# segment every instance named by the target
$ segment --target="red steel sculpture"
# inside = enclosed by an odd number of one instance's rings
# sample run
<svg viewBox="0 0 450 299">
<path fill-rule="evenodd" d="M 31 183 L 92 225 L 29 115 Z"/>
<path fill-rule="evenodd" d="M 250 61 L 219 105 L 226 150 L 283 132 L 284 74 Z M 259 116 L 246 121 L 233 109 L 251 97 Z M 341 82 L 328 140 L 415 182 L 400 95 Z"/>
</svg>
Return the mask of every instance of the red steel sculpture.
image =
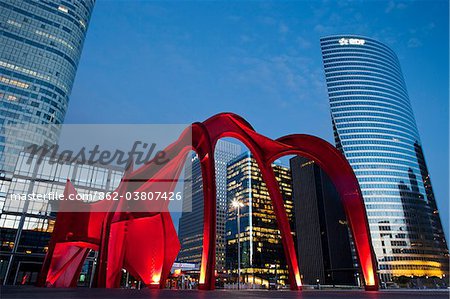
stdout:
<svg viewBox="0 0 450 299">
<path fill-rule="evenodd" d="M 231 113 L 222 113 L 212 117 L 201 123 L 194 123 L 182 133 L 178 140 L 167 147 L 164 151 L 169 162 L 162 165 L 151 161 L 134 171 L 130 165 L 116 191 L 118 195 L 128 192 L 172 192 L 175 186 L 189 152 L 193 149 L 198 155 L 201 165 L 204 195 L 204 206 L 203 249 L 200 270 L 199 285 L 201 289 L 211 290 L 215 288 L 216 193 L 214 159 L 215 146 L 218 140 L 225 137 L 237 138 L 247 146 L 256 160 L 269 193 L 279 228 L 289 271 L 290 286 L 292 290 L 301 290 L 301 282 L 296 253 L 288 219 L 279 187 L 272 168 L 272 163 L 278 158 L 288 155 L 300 155 L 316 162 L 330 177 L 340 195 L 355 245 L 365 284 L 366 290 L 377 290 L 379 285 L 375 255 L 372 247 L 365 208 L 358 182 L 352 169 L 343 155 L 329 143 L 319 138 L 301 134 L 290 135 L 273 140 L 257 133 L 242 117 Z M 74 287 L 85 259 L 90 250 L 98 250 L 99 258 L 95 271 L 95 286 L 108 288 L 119 287 L 122 267 L 149 287 L 163 288 L 165 280 L 180 249 L 180 245 L 169 213 L 167 209 L 168 201 L 160 201 L 161 205 L 156 213 L 154 207 L 150 210 L 147 203 L 142 203 L 138 212 L 126 212 L 127 200 L 103 201 L 89 204 L 88 212 L 58 212 L 54 230 L 38 284 L 42 286 L 63 287 Z M 65 191 L 65 197 L 77 193 L 68 180 Z M 164 180 L 169 181 L 162 191 L 159 182 Z M 69 200 L 62 204 L 72 204 Z"/>
</svg>

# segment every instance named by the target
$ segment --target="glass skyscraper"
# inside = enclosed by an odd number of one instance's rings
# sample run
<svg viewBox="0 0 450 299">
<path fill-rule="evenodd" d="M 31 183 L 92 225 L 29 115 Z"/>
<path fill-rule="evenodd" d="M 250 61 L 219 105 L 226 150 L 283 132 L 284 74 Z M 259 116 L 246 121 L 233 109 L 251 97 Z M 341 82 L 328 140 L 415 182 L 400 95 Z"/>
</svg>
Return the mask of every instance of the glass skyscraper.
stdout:
<svg viewBox="0 0 450 299">
<path fill-rule="evenodd" d="M 268 287 L 272 285 L 282 286 L 288 284 L 288 269 L 273 207 L 266 185 L 263 179 L 257 163 L 250 152 L 246 152 L 229 163 L 227 169 L 227 195 L 229 204 L 228 209 L 228 218 L 226 224 L 226 268 L 231 276 L 232 282 L 237 282 L 238 270 L 238 233 L 240 242 L 241 272 L 241 283 L 245 283 L 254 287 Z M 271 164 L 283 198 L 285 208 L 291 224 L 291 230 L 295 233 L 295 218 L 292 197 L 292 181 L 290 168 L 277 163 Z M 238 232 L 236 208 L 231 205 L 235 199 L 244 205 L 240 210 L 240 231 Z"/>
<path fill-rule="evenodd" d="M 1 170 L 13 170 L 18 154 L 23 148 L 31 143 L 42 144 L 56 142 L 59 134 L 59 124 L 63 123 L 68 104 L 70 95 L 88 26 L 95 0 L 79 0 L 75 1 L 55 0 L 0 0 L 0 130 L 0 160 Z M 16 127 L 7 134 L 7 126 L 21 124 L 20 128 Z M 39 125 L 45 125 L 44 132 L 40 129 Z"/>
<path fill-rule="evenodd" d="M 49 205 L 38 205 L 27 202 L 10 201 L 11 194 L 39 192 L 44 193 L 64 190 L 65 180 L 69 177 L 76 180 L 78 175 L 84 177 L 88 175 L 102 181 L 111 170 L 104 167 L 84 166 L 79 165 L 76 175 L 72 166 L 38 168 L 16 162 L 23 153 L 24 148 L 31 144 L 53 144 L 57 142 L 61 125 L 64 120 L 72 87 L 95 0 L 0 0 L 0 207 L 1 211 L 0 218 L 1 249 L 0 256 L 0 281 L 5 284 L 16 283 L 26 284 L 35 282 L 38 273 L 47 248 L 48 240 L 53 229 L 55 213 Z M 90 190 L 92 186 L 85 182 L 75 182 L 80 186 Z M 106 187 L 103 181 L 97 188 L 102 190 Z"/>
<path fill-rule="evenodd" d="M 393 280 L 401 276 L 412 277 L 426 276 L 443 278 L 448 276 L 448 250 L 422 149 L 420 138 L 397 56 L 389 47 L 373 39 L 359 36 L 340 35 L 321 38 L 321 47 L 336 145 L 348 159 L 358 179 L 363 195 L 367 211 L 372 240 L 379 267 L 380 278 L 385 282 Z"/>
</svg>

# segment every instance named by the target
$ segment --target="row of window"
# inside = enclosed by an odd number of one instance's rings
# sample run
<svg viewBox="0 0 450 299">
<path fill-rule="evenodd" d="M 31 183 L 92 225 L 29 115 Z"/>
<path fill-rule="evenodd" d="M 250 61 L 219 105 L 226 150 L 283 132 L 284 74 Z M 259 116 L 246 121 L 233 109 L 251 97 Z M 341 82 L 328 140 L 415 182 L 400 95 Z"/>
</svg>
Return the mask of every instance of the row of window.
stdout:
<svg viewBox="0 0 450 299">
<path fill-rule="evenodd" d="M 346 154 L 347 152 L 364 151 L 371 151 L 384 152 L 401 153 L 409 155 L 416 158 L 416 154 L 413 148 L 406 147 L 386 146 L 379 146 L 373 145 L 369 142 L 367 142 L 367 143 L 363 145 L 353 146 L 346 146 L 344 147 Z"/>
<path fill-rule="evenodd" d="M 329 60 L 336 57 L 349 58 L 359 57 L 361 59 L 369 59 L 377 61 L 387 62 L 398 68 L 399 68 L 399 63 L 397 58 L 392 53 L 388 53 L 388 55 L 382 51 L 379 51 L 378 47 L 374 52 L 368 47 L 364 47 L 350 48 L 340 46 L 342 47 L 335 47 L 330 50 L 326 49 L 322 49 L 322 54 L 325 61 Z"/>
<path fill-rule="evenodd" d="M 53 19 L 56 15 L 65 19 L 70 23 L 74 25 L 72 28 L 78 28 L 83 35 L 86 31 L 86 27 L 87 20 L 84 20 L 82 24 L 79 20 L 83 20 L 83 17 L 76 15 L 77 10 L 67 10 L 67 12 L 63 12 L 59 10 L 60 5 L 56 3 L 46 2 L 39 2 L 28 0 L 23 0 L 32 5 L 50 13 Z"/>
<path fill-rule="evenodd" d="M 393 76 L 391 72 L 377 71 L 368 70 L 360 71 L 347 70 L 345 71 L 339 71 L 336 75 L 336 71 L 334 68 L 333 72 L 327 72 L 327 80 L 329 77 L 330 81 L 328 82 L 333 82 L 334 78 L 338 80 L 342 78 L 347 78 L 348 80 L 359 79 L 381 80 L 380 78 L 384 79 L 383 81 L 388 83 L 397 85 L 402 87 L 406 89 L 403 81 Z"/>
<path fill-rule="evenodd" d="M 0 54 L 0 59 L 3 61 L 7 61 L 11 62 L 10 65 L 14 65 L 15 67 L 14 71 L 18 71 L 23 73 L 23 70 L 39 70 L 41 77 L 49 78 L 52 84 L 57 85 L 66 94 L 70 87 L 66 85 L 69 84 L 73 81 L 74 75 L 72 67 L 64 60 L 44 50 L 36 48 L 32 46 L 25 45 L 22 50 L 14 50 L 14 47 L 10 46 L 4 46 L 10 51 L 5 51 Z M 1 42 L 6 41 L 8 44 L 15 43 L 19 44 L 19 42 L 0 37 Z"/>
<path fill-rule="evenodd" d="M 329 65 L 325 68 L 326 78 L 328 79 L 332 79 L 335 77 L 345 76 L 348 74 L 353 74 L 357 75 L 359 73 L 366 73 L 383 74 L 386 78 L 390 78 L 398 83 L 403 86 L 405 85 L 403 78 L 400 73 L 393 73 L 391 68 L 375 65 L 367 65 L 362 67 L 354 65 L 340 64 L 335 64 Z"/>
<path fill-rule="evenodd" d="M 366 202 L 399 202 L 400 198 L 399 195 L 399 191 L 397 186 L 392 186 L 391 191 L 386 189 L 386 187 L 381 190 L 375 190 L 377 189 L 372 190 L 362 189 L 362 194 L 365 201 Z"/>
<path fill-rule="evenodd" d="M 76 62 L 69 56 L 65 53 L 59 50 L 41 43 L 36 42 L 32 40 L 25 38 L 9 32 L 4 31 L 2 34 L 8 38 L 21 42 L 22 42 L 28 45 L 32 46 L 51 52 L 56 55 L 63 58 L 73 67 L 73 71 L 75 72 L 79 57 L 75 58 Z"/>
<path fill-rule="evenodd" d="M 386 176 L 401 177 L 404 179 L 408 179 L 408 168 L 407 170 L 405 166 L 404 170 L 394 171 L 386 169 L 381 171 L 369 171 L 365 170 L 363 171 L 361 170 L 355 171 L 355 173 L 357 177 L 370 176 Z"/>
<path fill-rule="evenodd" d="M 358 118 L 334 118 L 336 124 L 338 128 L 361 127 L 373 127 L 371 126 L 386 128 L 398 128 L 402 131 L 409 128 L 408 132 L 413 132 L 417 133 L 416 127 L 406 123 L 392 119 L 381 118 L 373 117 L 360 117 Z"/>
<path fill-rule="evenodd" d="M 384 190 L 390 190 L 388 189 L 395 190 L 398 195 L 400 191 L 404 191 L 399 189 L 399 183 L 397 182 L 392 183 L 388 182 L 384 182 L 381 184 L 370 181 L 368 182 L 360 182 L 360 186 L 361 190 L 369 190 L 381 192 L 385 194 Z M 422 189 L 419 186 L 419 190 Z M 414 198 L 412 197 L 407 197 L 410 198 Z M 422 192 L 423 194 L 423 190 L 421 190 Z"/>
<path fill-rule="evenodd" d="M 348 95 L 352 94 L 355 95 L 359 94 L 366 95 L 383 95 L 389 97 L 393 97 L 407 104 L 408 98 L 404 94 L 400 94 L 394 90 L 390 88 L 379 87 L 368 85 L 363 85 L 343 83 L 342 87 L 328 87 L 328 91 L 330 95 L 334 97 L 340 95 Z M 341 93 L 345 91 L 347 93 Z"/>
<path fill-rule="evenodd" d="M 391 130 L 372 128 L 347 129 L 342 129 L 338 128 L 339 135 L 342 140 L 347 139 L 355 139 L 362 136 L 366 136 L 364 134 L 360 135 L 362 133 L 376 133 L 381 135 L 384 134 L 388 135 L 391 139 L 395 138 L 404 137 L 405 139 L 416 140 L 418 139 L 416 134 L 406 134 L 401 131 L 396 130 L 395 128 L 391 128 L 388 126 L 385 127 Z M 346 137 L 345 134 L 349 134 Z M 412 132 L 410 133 L 414 133 L 416 132 Z M 359 136 L 355 136 L 358 134 Z"/>
<path fill-rule="evenodd" d="M 35 41 L 43 44 L 47 44 L 66 52 L 66 51 L 71 53 L 75 56 L 79 56 L 81 48 L 81 41 L 73 36 L 72 35 L 69 39 L 65 39 L 66 33 L 60 30 L 52 29 L 45 30 L 46 26 L 42 23 L 39 27 L 32 25 L 28 22 L 20 21 L 18 20 L 26 20 L 26 18 L 24 19 L 18 14 L 14 15 L 16 16 L 12 15 L 6 22 L 7 26 L 6 27 L 7 31 L 11 32 L 24 37 L 29 38 Z"/>
<path fill-rule="evenodd" d="M 386 120 L 395 120 L 399 123 L 403 123 L 414 128 L 416 127 L 414 123 L 409 119 L 405 117 L 398 115 L 393 114 L 382 110 L 382 113 L 376 112 L 360 112 L 362 111 L 356 112 L 339 112 L 333 111 L 333 117 L 335 120 L 342 119 L 353 119 L 358 122 L 360 119 L 373 120 L 379 119 Z M 349 109 L 344 109 L 345 111 L 349 111 Z"/>
<path fill-rule="evenodd" d="M 42 111 L 46 108 L 49 113 L 48 116 L 54 118 L 58 123 L 62 123 L 65 112 L 59 104 L 55 101 L 41 95 L 40 97 L 42 107 L 40 109 L 30 110 L 26 110 L 33 114 L 35 110 Z M 28 97 L 33 98 L 37 100 L 38 98 L 38 94 L 25 91 L 21 90 L 17 88 L 0 84 L 0 91 L 5 91 L 5 93 L 9 93 L 17 95 L 20 95 L 24 97 Z M 28 109 L 32 108 L 26 103 L 22 103 L 16 104 L 9 102 L 9 104 L 4 103 L 3 109 L 10 109 L 15 111 L 19 111 L 23 108 Z M 42 104 L 48 104 L 47 107 L 43 106 Z M 45 117 L 45 115 L 42 116 Z"/>
<path fill-rule="evenodd" d="M 355 71 L 359 69 L 367 71 L 372 69 L 379 70 L 383 70 L 398 80 L 403 81 L 402 75 L 399 70 L 394 69 L 388 64 L 382 63 L 378 61 L 373 62 L 368 60 L 344 59 L 339 58 L 324 64 L 325 72 L 325 76 L 327 81 L 333 78 L 341 76 L 339 72 L 336 72 L 336 67 L 342 68 L 346 71 Z M 332 69 L 333 73 L 329 73 Z"/>
<path fill-rule="evenodd" d="M 400 147 L 405 149 L 408 148 L 413 148 L 409 140 L 398 140 L 400 139 L 393 140 L 392 138 L 378 139 L 377 140 L 373 139 L 357 138 L 359 139 L 350 140 L 346 140 L 341 142 L 342 146 L 361 145 L 380 145 L 388 147 L 396 147 L 394 148 Z"/>
<path fill-rule="evenodd" d="M 360 78 L 362 77 L 353 77 L 340 76 L 331 78 L 334 80 L 327 80 L 327 87 L 340 86 L 346 86 L 350 85 L 355 86 L 364 86 L 362 85 L 371 86 L 375 86 L 392 90 L 396 91 L 397 93 L 402 94 L 407 97 L 407 93 L 405 88 L 401 85 L 395 84 L 394 82 L 374 77 Z"/>
<path fill-rule="evenodd" d="M 363 66 L 372 65 L 377 65 L 392 74 L 395 74 L 398 78 L 402 78 L 400 68 L 398 63 L 394 62 L 390 59 L 383 59 L 382 57 L 369 54 L 370 53 L 355 52 L 357 51 L 351 52 L 346 51 L 340 53 L 336 55 L 328 55 L 322 52 L 323 56 L 324 65 L 326 70 L 331 66 L 332 67 L 339 63 L 344 61 L 349 63 L 346 65 L 365 65 Z"/>
<path fill-rule="evenodd" d="M 339 70 L 346 71 L 355 71 L 360 70 L 365 71 L 372 70 L 382 70 L 386 71 L 386 73 L 391 75 L 401 81 L 404 81 L 401 73 L 397 71 L 394 72 L 391 66 L 377 63 L 371 63 L 355 61 L 351 61 L 351 64 L 349 64 L 349 61 L 339 61 L 334 63 L 329 63 L 325 65 L 324 64 L 326 77 L 327 79 L 333 73 L 331 72 Z"/>
<path fill-rule="evenodd" d="M 372 140 L 375 142 L 372 144 L 384 144 L 385 141 L 388 144 L 395 144 L 399 143 L 410 144 L 417 141 L 410 138 L 404 138 L 397 136 L 393 137 L 391 133 L 389 134 L 359 134 L 361 133 L 353 135 L 355 136 L 347 135 L 341 136 L 341 145 L 347 145 L 358 144 L 366 142 L 366 140 Z"/>
<path fill-rule="evenodd" d="M 348 94 L 344 93 L 336 96 L 330 96 L 330 106 L 333 112 L 335 107 L 345 106 L 346 108 L 359 107 L 373 107 L 382 108 L 386 107 L 394 110 L 401 114 L 407 115 L 414 119 L 412 116 L 413 114 L 411 107 L 407 99 L 388 96 L 381 94 L 368 94 L 367 92 L 351 93 L 349 92 Z"/>
<path fill-rule="evenodd" d="M 384 176 L 382 177 L 362 177 L 358 176 L 358 180 L 360 183 L 363 182 L 377 182 L 394 183 L 398 183 L 402 182 L 404 183 L 409 182 L 409 178 L 401 177 L 393 178 Z"/>
</svg>

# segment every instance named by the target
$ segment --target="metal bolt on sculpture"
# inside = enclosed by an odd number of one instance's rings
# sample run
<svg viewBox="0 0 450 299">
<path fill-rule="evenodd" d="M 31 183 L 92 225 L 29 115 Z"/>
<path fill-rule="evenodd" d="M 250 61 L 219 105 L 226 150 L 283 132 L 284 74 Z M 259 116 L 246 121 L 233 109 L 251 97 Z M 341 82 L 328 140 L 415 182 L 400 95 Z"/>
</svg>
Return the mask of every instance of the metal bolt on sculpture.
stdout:
<svg viewBox="0 0 450 299">
<path fill-rule="evenodd" d="M 198 154 L 201 165 L 204 195 L 204 207 L 203 248 L 200 270 L 199 285 L 200 289 L 211 290 L 215 288 L 216 193 L 214 159 L 215 146 L 218 140 L 225 137 L 233 137 L 244 143 L 249 149 L 257 162 L 271 199 L 279 228 L 283 247 L 288 265 L 290 286 L 291 290 L 301 290 L 301 282 L 296 253 L 289 223 L 280 190 L 271 165 L 274 160 L 286 155 L 299 155 L 315 161 L 326 172 L 333 182 L 340 196 L 354 241 L 359 262 L 362 272 L 366 290 L 377 290 L 379 285 L 375 255 L 372 248 L 365 208 L 358 183 L 352 169 L 342 154 L 327 142 L 319 138 L 302 134 L 286 136 L 273 140 L 257 133 L 248 122 L 239 116 L 231 113 L 222 113 L 212 117 L 201 123 L 194 123 L 182 133 L 179 139 L 164 149 L 169 162 L 163 166 L 151 161 L 136 170 L 130 165 L 115 193 L 122 194 L 126 192 L 147 192 L 161 187 L 155 184 L 158 180 L 169 175 L 173 178 L 178 178 L 189 152 L 193 150 Z M 89 250 L 98 251 L 99 257 L 95 271 L 95 287 L 119 288 L 122 267 L 148 287 L 162 288 L 180 248 L 179 242 L 167 207 L 168 201 L 162 204 L 160 212 L 149 211 L 144 203 L 138 212 L 124 212 L 123 205 L 128 204 L 123 200 L 117 201 L 102 201 L 89 204 L 90 212 L 61 212 L 57 214 L 55 226 L 38 282 L 39 286 L 56 287 L 75 287 L 81 268 Z M 77 192 L 68 180 L 64 193 L 66 197 Z M 168 190 L 157 190 L 170 193 L 175 188 L 176 179 L 164 187 Z M 104 205 L 101 210 L 108 212 L 99 212 L 97 205 Z"/>
</svg>

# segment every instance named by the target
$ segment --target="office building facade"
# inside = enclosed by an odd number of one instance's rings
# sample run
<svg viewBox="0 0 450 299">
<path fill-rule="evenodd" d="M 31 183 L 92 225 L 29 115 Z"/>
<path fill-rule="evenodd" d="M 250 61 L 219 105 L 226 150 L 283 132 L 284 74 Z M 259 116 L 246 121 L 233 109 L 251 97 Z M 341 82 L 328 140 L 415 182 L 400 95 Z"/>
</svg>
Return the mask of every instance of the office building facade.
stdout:
<svg viewBox="0 0 450 299">
<path fill-rule="evenodd" d="M 230 204 L 228 208 L 228 218 L 226 224 L 226 267 L 232 281 L 237 282 L 238 266 L 238 232 L 240 241 L 241 273 L 241 282 L 258 287 L 273 285 L 281 286 L 289 283 L 287 266 L 275 215 L 268 191 L 255 160 L 248 151 L 232 161 L 228 165 L 227 186 L 229 203 L 235 200 L 243 204 L 240 210 L 240 232 L 237 231 L 237 209 Z M 274 164 L 273 169 L 283 197 L 284 203 L 293 231 L 295 231 L 294 214 L 292 199 L 291 175 L 289 167 Z"/>
<path fill-rule="evenodd" d="M 55 199 L 57 195 L 63 194 L 67 179 L 71 180 L 78 193 L 84 196 L 93 196 L 102 192 L 112 191 L 118 186 L 123 174 L 123 169 L 115 166 L 91 165 L 61 161 L 57 163 L 46 156 L 39 164 L 40 156 L 31 154 L 27 152 L 20 152 L 14 172 L 11 176 L 0 175 L 0 208 L 2 212 L 0 216 L 0 233 L 1 237 L 0 252 L 0 280 L 5 284 L 34 284 L 41 269 L 55 221 L 57 208 Z M 92 267 L 84 266 L 80 283 L 89 286 L 91 272 L 87 273 Z M 37 196 L 47 196 L 45 200 L 37 197 L 33 199 L 23 197 L 28 195 Z M 92 266 L 93 256 L 86 262 Z"/>
<path fill-rule="evenodd" d="M 185 173 L 185 183 L 183 191 L 183 213 L 179 221 L 179 227 L 178 231 L 181 247 L 177 260 L 181 262 L 200 264 L 203 246 L 203 197 L 202 174 L 198 158 L 195 154 L 192 158 L 192 163 L 188 163 Z M 216 228 L 217 232 L 216 239 L 216 270 L 220 272 L 224 270 L 225 256 L 225 224 L 228 210 L 227 193 L 227 163 L 242 153 L 241 146 L 237 144 L 224 140 L 219 140 L 217 144 L 214 156 L 215 160 L 216 184 L 216 215 L 217 219 Z"/>
<path fill-rule="evenodd" d="M 74 1 L 56 0 L 52 1 L 46 0 L 0 0 L 0 122 L 1 126 L 0 135 L 0 170 L 7 171 L 12 171 L 19 153 L 25 147 L 31 143 L 40 144 L 48 143 L 53 145 L 57 141 L 60 129 L 59 125 L 63 123 L 69 101 L 69 97 L 72 87 L 95 0 L 84 0 Z"/>
<path fill-rule="evenodd" d="M 25 0 L 20 1 L 8 0 L 0 0 L 0 172 L 0 203 L 1 207 L 0 228 L 2 237 L 0 276 L 3 283 L 34 283 L 45 253 L 48 240 L 53 227 L 54 213 L 48 205 L 10 200 L 11 195 L 20 193 L 61 191 L 69 174 L 58 176 L 58 172 L 66 166 L 38 170 L 29 164 L 17 163 L 17 159 L 26 153 L 22 152 L 29 144 L 53 144 L 57 142 L 60 126 L 63 122 L 82 49 L 95 0 L 66 1 L 62 0 L 49 1 Z M 40 172 L 50 170 L 46 175 Z"/>
<path fill-rule="evenodd" d="M 355 36 L 342 35 L 321 38 L 321 47 L 336 145 L 349 161 L 358 179 L 366 206 L 372 240 L 379 267 L 381 281 L 387 282 L 402 276 L 409 277 L 448 277 L 448 250 L 422 149 L 419 135 L 398 58 L 392 50 L 382 43 L 370 38 Z"/>
<path fill-rule="evenodd" d="M 353 254 L 345 212 L 336 189 L 329 178 L 315 162 L 299 156 L 290 159 L 292 177 L 293 199 L 295 213 L 298 261 L 303 284 L 350 285 L 356 285 L 358 276 Z"/>
</svg>

